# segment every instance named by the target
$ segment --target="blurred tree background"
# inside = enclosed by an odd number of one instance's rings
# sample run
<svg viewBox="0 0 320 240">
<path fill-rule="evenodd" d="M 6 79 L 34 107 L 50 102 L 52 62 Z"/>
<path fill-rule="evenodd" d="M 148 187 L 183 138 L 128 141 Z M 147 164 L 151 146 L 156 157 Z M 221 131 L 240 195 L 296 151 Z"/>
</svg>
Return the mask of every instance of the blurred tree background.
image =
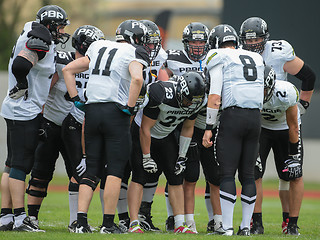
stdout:
<svg viewBox="0 0 320 240">
<path fill-rule="evenodd" d="M 75 29 L 80 25 L 89 24 L 94 21 L 97 21 L 97 18 L 93 19 L 95 10 L 99 9 L 99 5 L 103 0 L 88 1 L 86 0 L 73 0 L 69 1 L 57 0 L 0 0 L 0 37 L 1 41 L 0 54 L 0 70 L 7 70 L 8 63 L 12 49 L 16 41 L 24 26 L 25 22 L 35 20 L 37 12 L 42 6 L 49 5 L 58 5 L 65 9 L 69 18 L 77 19 L 77 25 L 70 25 L 70 27 L 66 28 L 66 32 L 72 34 Z"/>
</svg>

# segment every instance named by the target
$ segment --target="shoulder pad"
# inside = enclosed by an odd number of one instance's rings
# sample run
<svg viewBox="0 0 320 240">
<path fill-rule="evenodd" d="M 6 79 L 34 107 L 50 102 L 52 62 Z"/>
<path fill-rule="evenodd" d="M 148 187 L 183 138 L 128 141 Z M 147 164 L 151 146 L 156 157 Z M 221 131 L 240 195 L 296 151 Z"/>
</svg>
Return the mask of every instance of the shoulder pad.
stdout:
<svg viewBox="0 0 320 240">
<path fill-rule="evenodd" d="M 49 45 L 51 45 L 52 39 L 51 33 L 49 31 L 46 27 L 41 24 L 37 23 L 38 22 L 33 22 L 31 31 L 28 32 L 27 37 L 31 37 L 38 38 L 42 40 L 48 44 Z"/>
<path fill-rule="evenodd" d="M 38 51 L 48 52 L 49 50 L 49 45 L 44 41 L 38 38 L 31 38 L 26 42 L 26 46 L 29 50 Z"/>
<path fill-rule="evenodd" d="M 149 85 L 148 86 L 147 94 L 149 95 L 149 101 L 148 105 L 149 107 L 153 107 L 157 106 L 161 104 L 165 98 L 165 90 L 160 81 L 158 81 L 153 83 L 152 83 Z"/>
<path fill-rule="evenodd" d="M 136 49 L 135 54 L 137 59 L 139 59 L 143 60 L 147 63 L 148 67 L 150 64 L 150 59 L 148 54 L 144 47 L 140 46 L 137 46 Z"/>
</svg>

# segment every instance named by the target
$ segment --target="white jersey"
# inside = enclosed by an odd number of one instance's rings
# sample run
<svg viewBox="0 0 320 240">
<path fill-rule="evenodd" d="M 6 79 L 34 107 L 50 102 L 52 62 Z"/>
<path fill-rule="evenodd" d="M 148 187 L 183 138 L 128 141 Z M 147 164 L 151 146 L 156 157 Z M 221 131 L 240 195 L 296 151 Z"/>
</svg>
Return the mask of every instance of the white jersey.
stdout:
<svg viewBox="0 0 320 240">
<path fill-rule="evenodd" d="M 13 61 L 21 51 L 26 48 L 26 43 L 29 38 L 27 35 L 32 29 L 33 22 L 27 22 L 13 49 L 12 57 L 10 59 L 8 69 L 8 91 L 2 105 L 1 114 L 6 119 L 25 121 L 34 119 L 42 110 L 42 108 L 46 101 L 48 96 L 52 77 L 55 71 L 55 58 L 56 54 L 55 45 L 53 41 L 49 47 L 49 49 L 44 58 L 37 62 L 31 69 L 29 73 L 26 77 L 28 82 L 28 98 L 22 97 L 16 100 L 11 98 L 8 96 L 9 92 L 17 83 L 15 76 L 12 73 L 12 67 Z"/>
<path fill-rule="evenodd" d="M 271 40 L 266 43 L 264 51 L 263 50 L 262 56 L 266 64 L 272 67 L 276 73 L 276 76 L 277 80 L 282 80 L 287 81 L 287 73 L 283 69 L 284 64 L 289 61 L 293 60 L 296 56 L 292 46 L 287 42 L 288 41 L 282 40 L 274 41 L 276 40 Z"/>
<path fill-rule="evenodd" d="M 168 57 L 166 52 L 162 47 L 155 59 L 151 62 L 150 66 L 145 69 L 144 68 L 143 74 L 144 80 L 146 85 L 150 83 L 152 83 L 156 81 L 158 75 L 160 70 L 167 58 Z M 143 109 L 140 109 L 137 113 L 134 120 L 139 127 L 141 126 L 142 117 L 143 113 Z"/>
<path fill-rule="evenodd" d="M 44 106 L 43 116 L 57 125 L 61 126 L 63 121 L 70 111 L 74 103 L 66 100 L 65 95 L 67 93 L 67 89 L 65 83 L 62 72 L 62 68 L 66 66 L 70 62 L 73 60 L 73 55 L 72 57 L 71 52 L 67 52 L 57 51 L 57 59 L 56 70 L 59 78 L 57 82 L 51 87 L 49 94 L 46 104 Z"/>
<path fill-rule="evenodd" d="M 257 53 L 252 52 L 241 49 L 222 48 L 224 49 L 213 49 L 208 52 L 206 62 L 206 67 L 208 71 L 215 66 L 222 65 L 223 71 L 223 81 L 221 94 L 222 102 L 222 109 L 232 106 L 236 106 L 242 108 L 257 108 L 262 109 L 263 102 L 264 78 L 264 65 L 262 57 Z M 214 85 L 214 79 L 211 79 L 211 89 Z"/>
<path fill-rule="evenodd" d="M 166 62 L 166 67 L 174 74 L 172 75 L 176 75 L 180 76 L 187 72 L 191 71 L 195 71 L 202 72 L 204 67 L 204 62 L 200 60 L 201 61 L 194 61 L 189 58 L 187 54 L 184 50 L 169 50 L 167 51 L 168 55 L 168 58 Z"/>
<path fill-rule="evenodd" d="M 290 107 L 296 105 L 299 99 L 299 93 L 296 87 L 291 83 L 286 81 L 276 80 L 275 83 L 275 87 L 271 99 L 263 105 L 263 108 L 261 114 L 261 121 L 262 127 L 267 129 L 274 130 L 283 130 L 288 129 L 286 118 L 286 110 Z M 298 112 L 298 123 L 301 123 L 300 115 Z"/>
<path fill-rule="evenodd" d="M 146 67 L 148 66 L 148 60 L 139 54 L 142 49 L 140 46 L 136 48 L 130 44 L 126 43 L 120 43 L 107 40 L 98 40 L 91 44 L 86 53 L 90 60 L 89 69 L 90 74 L 87 86 L 86 95 L 88 99 L 86 104 L 101 102 L 116 102 L 125 105 L 127 104 L 131 80 L 131 76 L 129 70 L 129 64 L 133 61 L 138 61 Z"/>
</svg>

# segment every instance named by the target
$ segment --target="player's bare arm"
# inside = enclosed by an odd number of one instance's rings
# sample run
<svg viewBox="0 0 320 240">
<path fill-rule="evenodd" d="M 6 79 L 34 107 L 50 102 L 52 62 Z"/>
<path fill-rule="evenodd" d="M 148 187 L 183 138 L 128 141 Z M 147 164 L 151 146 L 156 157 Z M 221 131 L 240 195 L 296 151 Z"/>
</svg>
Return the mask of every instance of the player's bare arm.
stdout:
<svg viewBox="0 0 320 240">
<path fill-rule="evenodd" d="M 22 50 L 21 50 L 19 54 L 17 55 L 20 56 L 26 59 L 30 62 L 31 62 L 33 66 L 38 62 L 38 54 L 34 51 L 30 50 L 26 48 Z"/>
<path fill-rule="evenodd" d="M 299 139 L 299 133 L 298 114 L 298 109 L 297 105 L 293 105 L 295 106 L 289 107 L 286 111 L 286 116 L 287 124 L 289 128 L 289 141 L 292 143 L 297 143 Z"/>
<path fill-rule="evenodd" d="M 76 87 L 75 75 L 76 73 L 80 73 L 89 69 L 89 65 L 90 61 L 88 57 L 86 55 L 85 57 L 79 58 L 73 61 L 63 68 L 62 70 L 66 85 L 68 91 L 71 98 L 75 97 L 78 93 Z"/>
<path fill-rule="evenodd" d="M 140 130 L 140 141 L 142 152 L 143 154 L 147 154 L 150 153 L 151 139 L 151 135 L 150 131 L 151 129 L 155 124 L 157 120 L 154 120 L 144 115 L 143 114 Z"/>
<path fill-rule="evenodd" d="M 130 86 L 129 93 L 128 103 L 127 103 L 129 107 L 134 107 L 138 98 L 143 82 L 143 75 L 142 73 L 143 69 L 143 65 L 140 63 L 136 61 L 132 61 L 129 66 L 129 70 L 131 77 L 131 82 Z"/>
</svg>

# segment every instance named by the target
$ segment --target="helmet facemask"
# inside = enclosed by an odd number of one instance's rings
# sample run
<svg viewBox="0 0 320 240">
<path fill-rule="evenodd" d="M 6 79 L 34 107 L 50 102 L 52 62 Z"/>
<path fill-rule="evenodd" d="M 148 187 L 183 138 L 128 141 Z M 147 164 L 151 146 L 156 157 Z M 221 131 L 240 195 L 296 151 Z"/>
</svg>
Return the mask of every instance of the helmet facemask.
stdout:
<svg viewBox="0 0 320 240">
<path fill-rule="evenodd" d="M 60 33 L 60 29 L 67 25 L 60 25 L 52 24 L 51 26 L 50 24 L 49 31 L 51 32 L 52 38 L 55 43 L 56 44 L 60 44 L 58 43 L 65 44 L 69 40 L 70 36 L 70 34 L 66 33 Z"/>
<path fill-rule="evenodd" d="M 253 38 L 241 38 L 240 37 L 243 48 L 243 49 L 254 52 L 261 54 L 264 50 L 265 49 L 265 45 L 267 42 L 269 38 L 269 34 L 261 39 L 264 39 L 261 42 L 252 44 L 246 43 L 246 40 L 249 39 L 255 39 Z"/>
<path fill-rule="evenodd" d="M 191 43 L 189 41 L 184 43 L 185 47 L 185 49 L 190 59 L 191 59 L 194 61 L 198 61 L 203 59 L 207 53 L 209 48 L 208 47 L 208 43 L 204 41 L 194 41 L 197 42 L 205 43 L 202 45 L 189 44 Z"/>
</svg>

